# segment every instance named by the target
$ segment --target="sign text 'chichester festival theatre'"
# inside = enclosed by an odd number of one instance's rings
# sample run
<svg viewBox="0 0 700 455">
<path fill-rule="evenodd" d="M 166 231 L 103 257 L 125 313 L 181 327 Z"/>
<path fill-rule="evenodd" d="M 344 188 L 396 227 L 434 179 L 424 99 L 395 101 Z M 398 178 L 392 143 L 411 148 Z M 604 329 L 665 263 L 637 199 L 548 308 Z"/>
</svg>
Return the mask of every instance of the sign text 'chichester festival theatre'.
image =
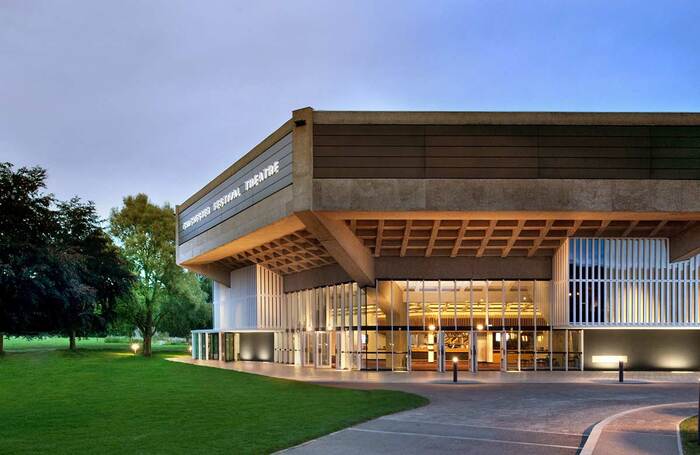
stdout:
<svg viewBox="0 0 700 455">
<path fill-rule="evenodd" d="M 193 226 L 200 221 L 206 218 L 209 214 L 225 207 L 226 205 L 240 197 L 244 193 L 252 190 L 265 180 L 275 174 L 279 172 L 279 161 L 275 161 L 252 176 L 252 177 L 244 181 L 243 185 L 237 187 L 213 202 L 211 206 L 207 206 L 185 221 L 183 222 L 182 229 L 185 230 Z"/>
</svg>

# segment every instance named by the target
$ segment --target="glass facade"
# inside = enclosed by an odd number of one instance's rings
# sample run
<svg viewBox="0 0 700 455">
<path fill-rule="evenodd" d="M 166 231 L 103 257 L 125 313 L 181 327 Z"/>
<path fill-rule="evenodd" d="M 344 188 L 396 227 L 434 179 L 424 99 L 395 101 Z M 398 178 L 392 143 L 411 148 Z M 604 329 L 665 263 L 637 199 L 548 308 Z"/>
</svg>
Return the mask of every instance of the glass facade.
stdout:
<svg viewBox="0 0 700 455">
<path fill-rule="evenodd" d="M 245 280 L 231 288 L 228 305 L 223 294 L 220 322 L 239 313 L 244 313 L 243 326 L 225 321 L 232 330 L 193 331 L 193 358 L 231 361 L 248 357 L 253 336 L 242 332 L 269 333 L 269 338 L 256 338 L 257 345 L 265 344 L 262 360 L 321 368 L 386 371 L 447 371 L 455 361 L 459 369 L 474 371 L 583 370 L 583 329 L 618 328 L 695 328 L 700 326 L 700 256 L 673 263 L 669 262 L 668 239 L 601 239 L 573 238 L 565 241 L 552 257 L 552 280 L 377 280 L 374 287 L 361 288 L 355 283 L 345 283 L 286 293 L 282 292 L 281 278 L 260 270 L 249 275 L 265 285 L 247 286 Z M 257 288 L 254 301 L 237 299 L 241 288 L 248 294 Z M 249 319 L 258 321 L 249 328 Z"/>
<path fill-rule="evenodd" d="M 446 371 L 456 362 L 460 370 L 561 370 L 581 368 L 581 330 L 552 329 L 551 320 L 550 281 L 476 280 L 379 280 L 375 288 L 360 289 L 354 282 L 294 292 L 286 294 L 285 330 L 275 333 L 275 361 L 283 363 L 342 369 L 405 371 Z"/>
</svg>

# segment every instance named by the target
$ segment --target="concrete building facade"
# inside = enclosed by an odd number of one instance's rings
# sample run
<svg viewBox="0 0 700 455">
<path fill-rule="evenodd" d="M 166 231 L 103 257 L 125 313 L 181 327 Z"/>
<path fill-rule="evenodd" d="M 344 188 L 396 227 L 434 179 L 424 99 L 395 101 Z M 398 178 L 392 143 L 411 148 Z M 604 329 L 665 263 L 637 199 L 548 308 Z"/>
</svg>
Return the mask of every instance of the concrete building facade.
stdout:
<svg viewBox="0 0 700 455">
<path fill-rule="evenodd" d="M 214 327 L 193 330 L 193 357 L 226 361 L 258 360 L 326 368 L 405 371 L 446 369 L 454 361 L 463 370 L 573 370 L 615 367 L 621 358 L 632 368 L 682 370 L 700 368 L 700 114 L 649 113 L 445 112 L 329 112 L 304 108 L 293 112 L 291 119 L 177 208 L 177 264 L 214 280 Z"/>
</svg>

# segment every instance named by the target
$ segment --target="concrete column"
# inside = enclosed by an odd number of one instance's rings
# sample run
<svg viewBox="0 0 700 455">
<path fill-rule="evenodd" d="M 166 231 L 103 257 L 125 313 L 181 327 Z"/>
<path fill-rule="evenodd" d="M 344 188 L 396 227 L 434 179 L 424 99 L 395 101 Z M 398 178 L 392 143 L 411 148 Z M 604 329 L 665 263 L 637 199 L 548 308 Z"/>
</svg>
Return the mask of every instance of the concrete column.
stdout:
<svg viewBox="0 0 700 455">
<path fill-rule="evenodd" d="M 293 207 L 295 212 L 312 209 L 313 200 L 313 108 L 307 107 L 293 111 L 292 118 L 294 125 L 292 142 L 293 150 Z"/>
</svg>

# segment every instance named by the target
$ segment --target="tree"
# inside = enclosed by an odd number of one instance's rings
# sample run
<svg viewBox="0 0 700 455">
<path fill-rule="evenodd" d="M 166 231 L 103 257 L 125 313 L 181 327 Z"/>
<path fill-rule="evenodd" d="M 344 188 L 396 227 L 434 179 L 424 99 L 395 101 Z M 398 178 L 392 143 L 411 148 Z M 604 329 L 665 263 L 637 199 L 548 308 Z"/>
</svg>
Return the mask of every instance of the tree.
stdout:
<svg viewBox="0 0 700 455">
<path fill-rule="evenodd" d="M 50 328 L 50 320 L 42 304 L 46 295 L 54 289 L 50 276 L 49 262 L 51 234 L 55 229 L 55 221 L 51 208 L 54 201 L 53 195 L 42 193 L 45 187 L 46 171 L 39 167 L 28 168 L 23 167 L 14 172 L 12 163 L 0 163 L 0 235 L 0 354 L 3 353 L 3 341 L 5 333 L 22 334 L 40 332 Z"/>
<path fill-rule="evenodd" d="M 141 332 L 144 340 L 143 355 L 150 356 L 152 352 L 152 339 L 164 316 L 164 303 L 167 299 L 167 292 L 176 276 L 180 271 L 175 262 L 175 235 L 176 223 L 174 210 L 167 204 L 160 206 L 152 203 L 144 193 L 134 196 L 128 196 L 123 199 L 123 208 L 111 210 L 110 227 L 112 235 L 119 240 L 124 254 L 136 279 L 131 294 L 120 302 L 120 313 L 130 320 Z"/>
<path fill-rule="evenodd" d="M 58 203 L 56 213 L 57 229 L 53 237 L 52 248 L 52 274 L 56 290 L 51 299 L 56 303 L 52 307 L 55 331 L 69 336 L 69 349 L 76 350 L 76 335 L 104 331 L 109 321 L 114 317 L 117 299 L 128 292 L 132 284 L 133 277 L 124 258 L 102 228 L 93 202 L 83 203 L 76 197 L 68 201 Z"/>
<path fill-rule="evenodd" d="M 187 337 L 193 328 L 202 328 L 211 326 L 211 318 L 212 314 L 210 301 L 207 297 L 207 283 L 210 290 L 211 286 L 210 280 L 181 269 L 173 278 L 169 284 L 163 305 L 164 315 L 159 329 L 168 333 L 173 336 Z"/>
</svg>

